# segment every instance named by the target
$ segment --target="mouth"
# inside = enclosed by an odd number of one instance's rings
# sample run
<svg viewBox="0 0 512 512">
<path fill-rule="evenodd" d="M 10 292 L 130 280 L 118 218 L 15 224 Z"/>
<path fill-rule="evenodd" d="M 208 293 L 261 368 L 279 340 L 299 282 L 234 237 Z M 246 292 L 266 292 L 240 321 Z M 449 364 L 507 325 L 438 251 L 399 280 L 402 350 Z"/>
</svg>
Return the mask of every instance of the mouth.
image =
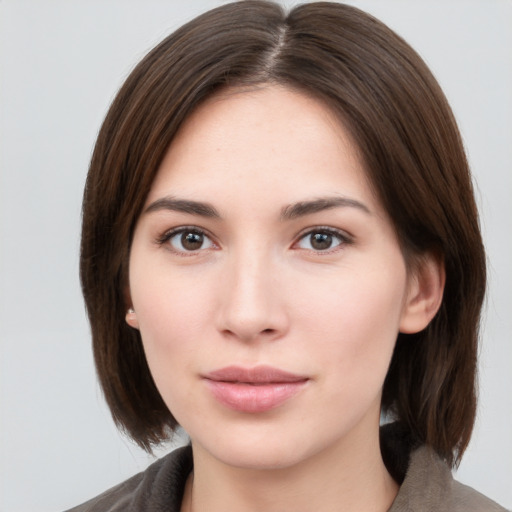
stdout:
<svg viewBox="0 0 512 512">
<path fill-rule="evenodd" d="M 259 366 L 252 368 L 246 368 L 235 366 L 229 366 L 209 373 L 203 376 L 205 383 L 215 399 L 224 406 L 240 412 L 253 413 L 265 412 L 278 407 L 286 402 L 302 390 L 309 381 L 308 377 L 287 372 L 280 369 L 268 366 Z"/>
</svg>

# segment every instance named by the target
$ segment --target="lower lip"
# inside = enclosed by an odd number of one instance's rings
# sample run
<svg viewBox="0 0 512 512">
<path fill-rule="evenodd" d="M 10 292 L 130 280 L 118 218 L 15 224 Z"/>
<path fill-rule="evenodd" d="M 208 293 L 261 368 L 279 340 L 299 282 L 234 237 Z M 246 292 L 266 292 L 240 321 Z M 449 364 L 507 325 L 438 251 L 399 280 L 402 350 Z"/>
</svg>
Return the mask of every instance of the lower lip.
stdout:
<svg viewBox="0 0 512 512">
<path fill-rule="evenodd" d="M 306 384 L 307 380 L 277 383 L 251 384 L 236 382 L 217 381 L 206 379 L 205 381 L 213 395 L 221 404 L 231 409 L 242 412 L 253 413 L 258 413 L 268 411 L 277 407 L 283 404 L 302 390 Z"/>
</svg>

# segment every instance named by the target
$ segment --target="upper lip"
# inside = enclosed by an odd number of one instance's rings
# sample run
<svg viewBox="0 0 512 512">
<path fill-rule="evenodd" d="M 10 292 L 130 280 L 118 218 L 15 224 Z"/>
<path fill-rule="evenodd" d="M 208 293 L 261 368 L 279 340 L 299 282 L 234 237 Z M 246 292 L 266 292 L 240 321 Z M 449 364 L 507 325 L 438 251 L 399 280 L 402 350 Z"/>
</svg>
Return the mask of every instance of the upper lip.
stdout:
<svg viewBox="0 0 512 512">
<path fill-rule="evenodd" d="M 249 368 L 238 366 L 229 366 L 212 371 L 203 376 L 204 378 L 215 381 L 228 382 L 253 383 L 257 384 L 272 383 L 283 383 L 300 382 L 309 379 L 302 375 L 294 374 L 271 366 L 263 365 Z"/>
</svg>

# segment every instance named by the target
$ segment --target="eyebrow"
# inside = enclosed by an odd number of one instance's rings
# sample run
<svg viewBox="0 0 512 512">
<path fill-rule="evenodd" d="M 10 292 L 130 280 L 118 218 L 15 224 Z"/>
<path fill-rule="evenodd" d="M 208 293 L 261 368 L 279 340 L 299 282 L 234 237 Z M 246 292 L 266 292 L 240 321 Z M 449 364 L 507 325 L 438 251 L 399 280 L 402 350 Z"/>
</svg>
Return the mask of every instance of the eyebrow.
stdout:
<svg viewBox="0 0 512 512">
<path fill-rule="evenodd" d="M 333 196 L 335 197 L 326 197 L 305 201 L 301 201 L 284 207 L 281 212 L 281 220 L 290 220 L 322 211 L 340 207 L 348 207 L 358 209 L 367 214 L 371 215 L 370 209 L 363 203 L 354 199 L 345 197 Z"/>
<path fill-rule="evenodd" d="M 291 220 L 322 211 L 340 207 L 349 207 L 358 209 L 366 213 L 371 215 L 369 208 L 364 204 L 354 199 L 345 197 L 333 196 L 335 197 L 326 197 L 303 201 L 288 205 L 283 208 L 280 216 L 281 220 Z M 166 196 L 157 200 L 152 203 L 145 209 L 145 213 L 149 213 L 164 210 L 175 211 L 208 218 L 220 219 L 221 217 L 217 210 L 209 203 L 183 199 L 178 199 L 170 196 Z"/>
<path fill-rule="evenodd" d="M 146 208 L 145 213 L 148 213 L 163 210 L 170 210 L 208 218 L 220 218 L 218 211 L 211 205 L 207 203 L 192 200 L 178 199 L 170 196 L 166 196 L 155 201 Z"/>
</svg>

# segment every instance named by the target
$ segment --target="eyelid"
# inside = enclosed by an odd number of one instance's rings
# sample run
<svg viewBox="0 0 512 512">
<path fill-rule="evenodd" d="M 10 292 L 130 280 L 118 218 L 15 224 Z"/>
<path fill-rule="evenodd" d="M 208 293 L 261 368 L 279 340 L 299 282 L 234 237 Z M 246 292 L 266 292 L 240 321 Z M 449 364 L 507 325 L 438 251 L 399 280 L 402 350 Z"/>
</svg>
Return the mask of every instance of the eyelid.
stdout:
<svg viewBox="0 0 512 512">
<path fill-rule="evenodd" d="M 353 243 L 354 239 L 352 235 L 343 230 L 329 226 L 319 225 L 317 226 L 311 226 L 302 230 L 295 238 L 291 248 L 293 248 L 305 237 L 314 233 L 327 233 L 338 238 L 341 242 L 333 248 L 322 250 L 317 250 L 301 249 L 320 254 L 328 254 L 340 250 L 340 246 L 345 246 Z M 206 229 L 193 225 L 182 225 L 167 230 L 153 241 L 158 245 L 163 246 L 166 244 L 175 236 L 188 231 L 192 232 L 196 232 L 204 236 L 210 240 L 213 245 L 214 250 L 219 248 L 219 244 L 215 241 L 215 237 Z M 201 252 L 210 250 L 213 248 L 200 249 L 193 251 L 184 251 L 176 250 L 169 244 L 168 250 L 180 256 L 187 256 L 196 255 Z"/>
<path fill-rule="evenodd" d="M 212 249 L 212 248 L 200 249 L 193 251 L 182 251 L 174 249 L 168 242 L 175 236 L 188 231 L 198 233 L 209 239 L 214 246 L 213 249 L 217 249 L 219 246 L 212 235 L 206 229 L 191 225 L 182 225 L 167 230 L 155 239 L 155 243 L 160 246 L 168 245 L 167 249 L 175 254 L 182 256 L 190 256 L 197 255 L 198 253 L 207 251 Z"/>
<path fill-rule="evenodd" d="M 332 248 L 321 250 L 317 250 L 297 248 L 299 250 L 308 250 L 311 252 L 319 254 L 327 254 L 338 251 L 344 246 L 352 244 L 354 241 L 354 237 L 345 231 L 331 226 L 326 226 L 321 225 L 317 226 L 314 226 L 303 229 L 296 237 L 292 245 L 292 248 L 307 236 L 316 233 L 327 233 L 340 239 L 340 244 Z"/>
</svg>

